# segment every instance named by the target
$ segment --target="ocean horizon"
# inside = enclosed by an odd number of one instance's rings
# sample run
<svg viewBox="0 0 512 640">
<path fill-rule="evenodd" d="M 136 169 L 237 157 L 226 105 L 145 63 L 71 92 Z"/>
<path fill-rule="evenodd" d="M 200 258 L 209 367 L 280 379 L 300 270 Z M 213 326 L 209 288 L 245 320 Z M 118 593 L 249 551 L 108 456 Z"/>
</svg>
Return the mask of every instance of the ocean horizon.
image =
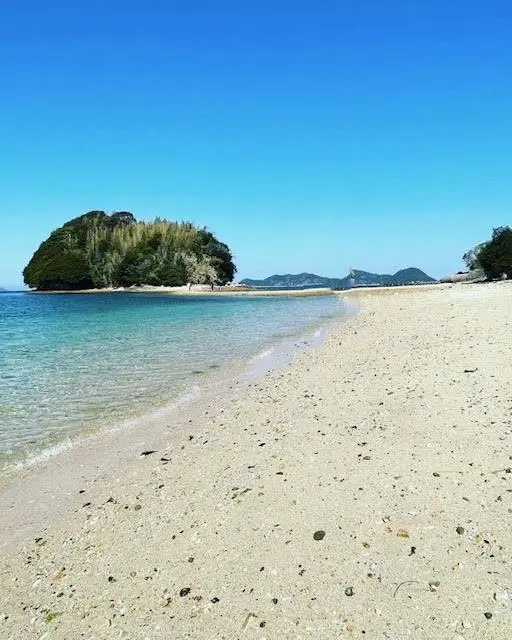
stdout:
<svg viewBox="0 0 512 640">
<path fill-rule="evenodd" d="M 338 296 L 321 296 L 312 298 L 211 296 L 176 296 L 153 293 L 97 293 L 90 295 L 32 295 L 26 292 L 2 292 L 0 299 L 0 466 L 19 463 L 48 447 L 58 448 L 60 443 L 136 418 L 154 409 L 198 392 L 211 375 L 228 368 L 235 362 L 270 360 L 277 344 L 293 340 L 344 313 L 344 304 Z"/>
</svg>

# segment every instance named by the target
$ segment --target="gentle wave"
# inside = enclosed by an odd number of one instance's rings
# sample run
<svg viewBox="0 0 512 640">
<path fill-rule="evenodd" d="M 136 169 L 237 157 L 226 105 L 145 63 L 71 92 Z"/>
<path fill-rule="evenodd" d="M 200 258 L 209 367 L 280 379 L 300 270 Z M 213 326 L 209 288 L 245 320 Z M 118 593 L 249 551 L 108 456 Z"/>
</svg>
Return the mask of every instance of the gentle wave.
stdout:
<svg viewBox="0 0 512 640">
<path fill-rule="evenodd" d="M 255 361 L 261 360 L 270 356 L 271 356 L 275 349 L 276 348 L 273 347 L 265 349 L 264 350 L 257 354 L 251 359 Z"/>
</svg>

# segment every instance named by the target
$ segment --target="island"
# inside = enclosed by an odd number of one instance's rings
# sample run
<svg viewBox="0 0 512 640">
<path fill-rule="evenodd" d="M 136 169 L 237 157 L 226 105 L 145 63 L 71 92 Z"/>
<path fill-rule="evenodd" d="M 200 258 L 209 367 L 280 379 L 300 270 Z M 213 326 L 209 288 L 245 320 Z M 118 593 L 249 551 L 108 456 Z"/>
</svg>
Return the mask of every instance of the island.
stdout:
<svg viewBox="0 0 512 640">
<path fill-rule="evenodd" d="M 137 221 L 131 212 L 116 212 L 109 215 L 103 211 L 91 211 L 67 222 L 55 231 L 40 245 L 23 271 L 24 284 L 38 291 L 67 291 L 97 289 L 109 289 L 144 285 L 173 287 L 194 284 L 223 285 L 233 280 L 236 270 L 231 251 L 227 245 L 221 242 L 207 228 L 199 228 L 188 222 L 174 222 L 157 218 L 153 222 Z"/>
</svg>

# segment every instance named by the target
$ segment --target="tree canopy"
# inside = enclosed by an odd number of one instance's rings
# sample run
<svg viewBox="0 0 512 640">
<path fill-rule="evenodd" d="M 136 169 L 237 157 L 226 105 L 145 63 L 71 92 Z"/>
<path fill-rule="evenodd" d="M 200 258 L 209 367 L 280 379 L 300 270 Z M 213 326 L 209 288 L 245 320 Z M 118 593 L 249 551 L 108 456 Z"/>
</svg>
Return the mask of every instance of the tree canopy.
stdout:
<svg viewBox="0 0 512 640">
<path fill-rule="evenodd" d="M 512 227 L 505 226 L 496 228 L 493 231 L 491 239 L 476 246 L 463 255 L 463 259 L 467 266 L 471 270 L 481 270 L 487 279 L 495 279 L 503 277 L 512 278 Z"/>
<path fill-rule="evenodd" d="M 27 285 L 38 290 L 71 290 L 139 285 L 155 285 L 180 286 L 188 283 L 225 284 L 233 279 L 236 269 L 230 249 L 209 231 L 187 222 L 173 222 L 158 218 L 153 222 L 138 222 L 130 212 L 116 212 L 110 215 L 102 211 L 92 211 L 67 222 L 55 231 L 40 245 L 23 271 L 24 280 Z"/>
<path fill-rule="evenodd" d="M 493 230 L 492 238 L 484 244 L 478 253 L 478 261 L 487 278 L 492 279 L 500 278 L 504 275 L 508 278 L 512 278 L 512 228 L 507 226 L 505 227 L 498 227 Z"/>
<path fill-rule="evenodd" d="M 482 268 L 479 260 L 479 256 L 482 249 L 486 246 L 487 242 L 485 242 L 477 245 L 465 253 L 462 258 L 468 269 L 471 271 L 481 270 Z"/>
</svg>

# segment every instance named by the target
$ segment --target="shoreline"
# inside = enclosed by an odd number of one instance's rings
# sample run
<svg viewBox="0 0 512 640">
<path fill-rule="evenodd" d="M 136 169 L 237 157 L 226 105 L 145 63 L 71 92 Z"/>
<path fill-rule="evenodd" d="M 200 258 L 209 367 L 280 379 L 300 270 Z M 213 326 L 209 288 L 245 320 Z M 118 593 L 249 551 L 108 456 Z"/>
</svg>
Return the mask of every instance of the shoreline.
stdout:
<svg viewBox="0 0 512 640">
<path fill-rule="evenodd" d="M 302 289 L 288 289 L 256 287 L 248 287 L 241 285 L 216 286 L 213 291 L 208 285 L 194 285 L 190 290 L 188 286 L 173 287 L 144 285 L 137 287 L 128 287 L 75 290 L 27 291 L 27 293 L 39 295 L 70 295 L 77 294 L 81 295 L 94 294 L 127 293 L 156 293 L 190 297 L 203 296 L 281 296 L 306 297 L 328 295 L 363 295 L 369 292 L 390 292 L 413 291 L 433 289 L 441 289 L 452 286 L 456 283 L 432 282 L 385 286 L 357 286 L 346 289 L 334 289 L 323 287 L 314 287 Z M 475 284 L 474 282 L 456 284 Z"/>
<path fill-rule="evenodd" d="M 194 285 L 190 290 L 188 286 L 177 287 L 155 286 L 144 285 L 139 287 L 94 289 L 78 290 L 28 291 L 27 293 L 38 295 L 76 295 L 123 293 L 155 293 L 171 295 L 192 297 L 201 296 L 263 296 L 261 297 L 274 296 L 310 297 L 314 296 L 333 295 L 334 291 L 328 288 L 290 289 L 275 289 L 277 290 L 244 287 L 235 285 L 222 287 L 218 286 L 212 291 L 207 285 Z"/>
<path fill-rule="evenodd" d="M 0 511 L 9 512 L 10 519 L 0 520 L 0 550 L 5 552 L 12 548 L 24 537 L 50 525 L 59 517 L 67 517 L 72 508 L 77 508 L 81 501 L 71 494 L 110 476 L 135 460 L 140 460 L 140 452 L 148 449 L 146 439 L 152 440 L 152 447 L 165 447 L 181 433 L 184 422 L 197 424 L 202 422 L 213 406 L 218 407 L 244 391 L 251 382 L 290 363 L 300 351 L 317 348 L 334 328 L 342 326 L 357 310 L 357 306 L 347 305 L 337 315 L 315 323 L 293 335 L 274 339 L 269 343 L 261 343 L 255 353 L 228 361 L 198 379 L 192 389 L 138 414 L 87 432 L 80 433 L 37 448 L 27 456 L 15 457 L 0 470 Z M 53 503 L 58 503 L 59 508 L 48 518 Z M 62 476 L 67 478 L 66 487 L 60 487 L 59 480 Z"/>
<path fill-rule="evenodd" d="M 512 629 L 510 584 L 512 535 L 508 514 L 512 508 L 510 462 L 510 356 L 512 352 L 512 285 L 498 282 L 485 287 L 469 285 L 422 289 L 403 297 L 397 287 L 392 295 L 363 295 L 360 314 L 329 334 L 323 346 L 296 354 L 292 363 L 249 382 L 243 391 L 205 407 L 196 422 L 188 423 L 157 452 L 131 461 L 111 476 L 84 487 L 75 510 L 2 559 L 0 570 L 2 613 L 0 628 L 8 638 L 124 637 L 167 639 L 170 634 L 199 639 L 232 638 L 335 639 L 346 637 L 488 640 L 508 637 Z"/>
<path fill-rule="evenodd" d="M 6 366 L 2 372 L 7 381 L 0 413 L 5 418 L 0 435 L 0 469 L 39 455 L 42 450 L 63 450 L 78 436 L 85 437 L 106 427 L 139 418 L 192 391 L 229 363 L 237 366 L 259 352 L 323 324 L 329 317 L 344 314 L 344 304 L 335 296 L 308 298 L 217 298 L 201 297 L 187 299 L 148 294 L 140 296 L 102 296 L 102 302 L 93 297 L 43 298 L 25 297 L 20 303 L 27 309 L 55 310 L 73 308 L 79 312 L 70 317 L 58 315 L 48 323 L 48 333 L 36 332 L 34 341 L 23 331 L 24 321 L 10 323 L 32 348 L 26 367 L 22 356 L 16 361 L 18 350 L 10 357 L 9 343 L 4 351 Z M 40 400 L 27 390 L 44 386 L 51 392 Z M 60 345 L 53 353 L 46 352 L 45 341 Z M 98 315 L 83 317 L 91 305 Z M 82 338 L 82 326 L 95 330 Z M 99 331 L 96 327 L 112 327 L 107 331 Z M 66 320 L 61 332 L 61 316 Z"/>
</svg>

